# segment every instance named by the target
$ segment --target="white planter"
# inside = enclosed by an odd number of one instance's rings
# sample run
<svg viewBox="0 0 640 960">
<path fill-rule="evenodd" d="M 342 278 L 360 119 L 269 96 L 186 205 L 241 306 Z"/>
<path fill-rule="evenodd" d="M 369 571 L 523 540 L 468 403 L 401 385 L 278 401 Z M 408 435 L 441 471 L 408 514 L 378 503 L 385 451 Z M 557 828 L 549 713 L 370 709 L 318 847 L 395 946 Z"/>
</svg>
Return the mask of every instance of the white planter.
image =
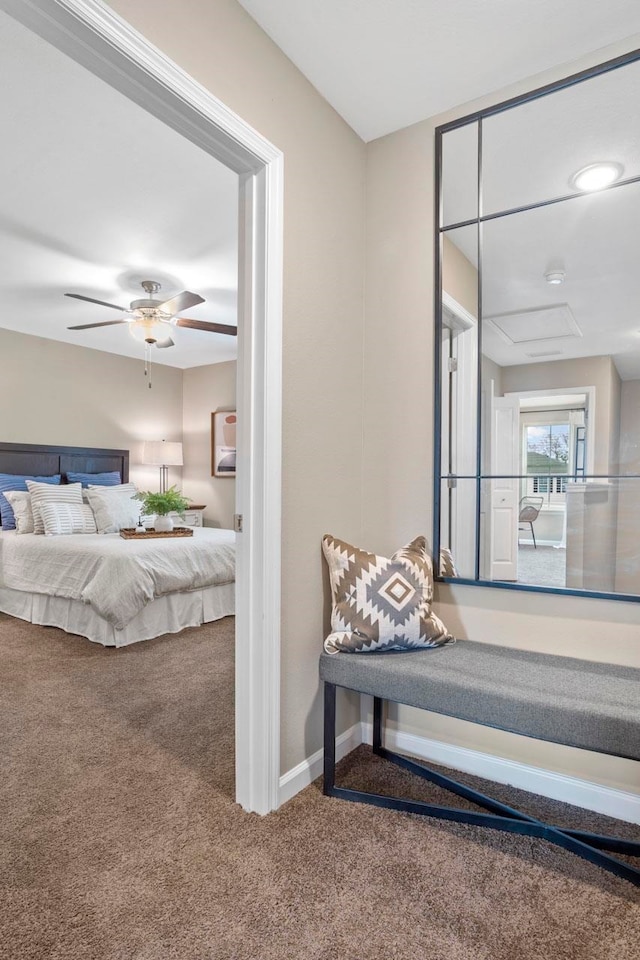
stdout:
<svg viewBox="0 0 640 960">
<path fill-rule="evenodd" d="M 170 515 L 164 516 L 157 515 L 155 518 L 154 525 L 155 530 L 159 532 L 171 532 L 174 528 L 173 520 Z"/>
</svg>

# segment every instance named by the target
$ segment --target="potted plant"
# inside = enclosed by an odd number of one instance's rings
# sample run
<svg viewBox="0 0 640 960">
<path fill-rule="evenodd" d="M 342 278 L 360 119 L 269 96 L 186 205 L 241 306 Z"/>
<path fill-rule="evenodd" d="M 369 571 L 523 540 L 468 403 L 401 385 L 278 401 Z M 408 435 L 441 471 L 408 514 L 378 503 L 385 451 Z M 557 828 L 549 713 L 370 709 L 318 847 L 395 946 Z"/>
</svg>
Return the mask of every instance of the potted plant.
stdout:
<svg viewBox="0 0 640 960">
<path fill-rule="evenodd" d="M 148 515 L 155 515 L 154 526 L 155 530 L 161 532 L 169 532 L 173 530 L 173 520 L 169 514 L 176 513 L 184 520 L 184 513 L 190 502 L 174 487 L 170 487 L 167 491 L 160 492 L 141 491 L 134 496 L 143 503 L 143 514 Z"/>
</svg>

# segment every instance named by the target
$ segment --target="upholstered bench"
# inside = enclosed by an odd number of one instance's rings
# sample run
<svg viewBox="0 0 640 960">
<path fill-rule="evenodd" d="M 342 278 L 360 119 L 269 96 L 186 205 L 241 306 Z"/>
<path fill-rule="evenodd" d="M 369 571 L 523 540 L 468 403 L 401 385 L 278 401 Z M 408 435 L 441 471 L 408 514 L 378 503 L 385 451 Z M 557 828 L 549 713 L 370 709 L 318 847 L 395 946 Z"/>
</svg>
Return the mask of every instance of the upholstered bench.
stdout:
<svg viewBox="0 0 640 960">
<path fill-rule="evenodd" d="M 383 748 L 383 701 L 392 701 L 527 736 L 640 761 L 640 669 L 629 668 L 460 640 L 453 645 L 401 653 L 321 654 L 320 674 L 325 686 L 324 786 L 325 795 L 540 837 L 572 851 L 640 886 L 640 870 L 603 852 L 608 851 L 640 856 L 640 844 L 549 825 L 509 807 L 409 759 Z M 373 750 L 377 754 L 491 811 L 487 813 L 447 807 L 342 788 L 335 785 L 335 692 L 337 686 L 374 696 Z"/>
</svg>

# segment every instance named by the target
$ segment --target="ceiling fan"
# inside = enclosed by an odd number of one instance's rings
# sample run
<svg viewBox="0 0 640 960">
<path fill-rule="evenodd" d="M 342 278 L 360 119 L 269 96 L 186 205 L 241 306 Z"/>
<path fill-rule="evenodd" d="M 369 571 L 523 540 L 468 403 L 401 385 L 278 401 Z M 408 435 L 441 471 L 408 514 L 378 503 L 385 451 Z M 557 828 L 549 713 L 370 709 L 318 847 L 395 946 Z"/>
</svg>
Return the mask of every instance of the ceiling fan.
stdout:
<svg viewBox="0 0 640 960">
<path fill-rule="evenodd" d="M 153 298 L 161 288 L 160 282 L 145 280 L 140 283 L 148 297 L 133 300 L 128 308 L 115 304 L 73 293 L 65 293 L 65 296 L 115 309 L 125 314 L 122 319 L 67 327 L 71 330 L 82 330 L 128 323 L 132 336 L 150 346 L 154 345 L 159 348 L 173 347 L 174 342 L 170 335 L 171 327 L 187 328 L 235 336 L 237 332 L 237 326 L 202 321 L 177 316 L 178 312 L 205 302 L 203 297 L 188 291 L 184 291 L 165 301 Z"/>
</svg>

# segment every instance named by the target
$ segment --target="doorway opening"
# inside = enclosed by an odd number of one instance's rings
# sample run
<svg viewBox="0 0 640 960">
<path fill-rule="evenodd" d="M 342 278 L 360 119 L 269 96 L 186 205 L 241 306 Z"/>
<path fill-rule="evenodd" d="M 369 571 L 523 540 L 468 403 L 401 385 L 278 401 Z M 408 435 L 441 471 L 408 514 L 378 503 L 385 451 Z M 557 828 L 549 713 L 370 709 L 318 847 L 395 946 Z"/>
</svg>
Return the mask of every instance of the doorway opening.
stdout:
<svg viewBox="0 0 640 960">
<path fill-rule="evenodd" d="M 279 697 L 281 432 L 282 213 L 282 153 L 169 60 L 108 8 L 86 0 L 0 0 L 0 9 L 233 171 L 239 183 L 237 450 L 238 463 L 246 468 L 238 470 L 235 511 L 238 518 L 236 590 L 236 800 L 244 809 L 264 813 L 277 807 L 279 771 Z"/>
</svg>

